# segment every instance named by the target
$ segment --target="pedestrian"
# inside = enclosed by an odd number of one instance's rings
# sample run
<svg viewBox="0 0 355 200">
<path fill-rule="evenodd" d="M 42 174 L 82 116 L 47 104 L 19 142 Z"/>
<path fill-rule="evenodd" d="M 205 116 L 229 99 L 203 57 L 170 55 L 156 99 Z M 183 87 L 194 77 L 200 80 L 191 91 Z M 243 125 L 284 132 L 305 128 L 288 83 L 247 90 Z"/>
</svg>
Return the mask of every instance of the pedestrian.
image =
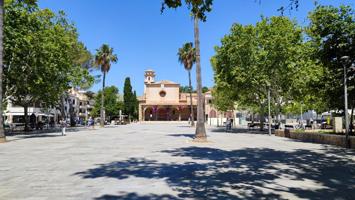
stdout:
<svg viewBox="0 0 355 200">
<path fill-rule="evenodd" d="M 60 122 L 62 130 L 62 136 L 65 136 L 66 134 L 66 128 L 67 124 L 65 119 L 62 119 Z"/>
<path fill-rule="evenodd" d="M 314 128 L 314 121 L 312 117 L 311 117 L 309 121 L 312 131 Z"/>
<path fill-rule="evenodd" d="M 30 125 L 32 129 L 35 129 L 36 127 L 36 116 L 33 112 L 30 117 Z"/>
<path fill-rule="evenodd" d="M 231 130 L 231 120 L 228 118 L 227 117 L 226 124 L 226 132 L 230 132 Z"/>
<path fill-rule="evenodd" d="M 89 123 L 89 126 L 93 127 L 91 128 L 94 129 L 95 122 L 93 118 L 91 116 L 89 119 L 88 125 Z"/>
</svg>

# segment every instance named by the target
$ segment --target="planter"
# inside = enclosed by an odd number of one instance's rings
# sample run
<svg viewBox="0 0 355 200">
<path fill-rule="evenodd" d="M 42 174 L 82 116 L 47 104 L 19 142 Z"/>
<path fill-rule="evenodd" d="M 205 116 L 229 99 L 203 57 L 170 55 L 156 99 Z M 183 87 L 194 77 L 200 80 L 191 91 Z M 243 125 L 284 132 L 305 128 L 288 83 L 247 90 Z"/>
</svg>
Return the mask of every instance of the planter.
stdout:
<svg viewBox="0 0 355 200">
<path fill-rule="evenodd" d="M 305 142 L 309 142 L 323 144 L 328 144 L 342 147 L 346 148 L 345 137 L 344 135 L 334 135 L 318 133 L 294 132 L 296 131 L 292 130 L 286 129 L 285 131 L 284 129 L 284 134 L 275 132 L 275 135 L 281 137 L 286 137 L 288 138 L 300 140 Z M 355 137 L 351 135 L 350 140 L 350 148 L 355 149 Z"/>
</svg>

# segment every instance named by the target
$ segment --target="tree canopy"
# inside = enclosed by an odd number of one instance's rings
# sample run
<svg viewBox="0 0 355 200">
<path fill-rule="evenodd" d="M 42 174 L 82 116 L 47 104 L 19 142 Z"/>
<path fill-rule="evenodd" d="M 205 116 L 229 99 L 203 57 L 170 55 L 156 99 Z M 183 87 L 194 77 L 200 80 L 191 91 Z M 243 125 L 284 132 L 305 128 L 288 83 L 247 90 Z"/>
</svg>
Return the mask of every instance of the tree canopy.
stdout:
<svg viewBox="0 0 355 200">
<path fill-rule="evenodd" d="M 5 95 L 12 103 L 24 107 L 25 116 L 27 116 L 27 107 L 34 103 L 40 103 L 46 107 L 58 105 L 60 99 L 64 92 L 73 87 L 90 87 L 94 80 L 88 70 L 91 57 L 90 53 L 78 39 L 78 34 L 74 25 L 68 22 L 64 12 L 55 13 L 47 9 L 40 9 L 35 1 L 15 0 L 9 0 L 5 2 L 4 29 L 4 85 Z M 25 130 L 27 124 L 25 119 Z"/>
<path fill-rule="evenodd" d="M 6 96 L 16 104 L 24 106 L 34 102 L 40 102 L 49 105 L 53 105 L 57 103 L 62 93 L 72 86 L 76 86 L 84 84 L 89 85 L 94 81 L 87 69 L 82 65 L 90 59 L 90 54 L 82 43 L 78 41 L 78 35 L 75 27 L 67 21 L 64 11 L 56 14 L 47 9 L 41 9 L 35 4 L 28 4 L 26 1 L 14 0 L 5 3 L 4 36 L 4 60 L 5 86 Z"/>
<path fill-rule="evenodd" d="M 104 92 L 105 99 L 104 100 L 106 117 L 107 116 L 111 118 L 119 115 L 119 110 L 122 110 L 123 108 L 123 102 L 119 100 L 119 92 L 118 88 L 114 86 L 109 86 L 111 87 L 105 87 Z M 92 112 L 93 116 L 97 117 L 100 113 L 101 101 L 102 90 L 99 90 L 97 94 L 96 96 L 95 94 L 95 104 Z"/>
<path fill-rule="evenodd" d="M 124 93 L 123 97 L 124 99 L 124 113 L 132 118 L 137 118 L 138 110 L 138 104 L 137 97 L 135 91 L 132 90 L 131 82 L 129 77 L 126 77 L 124 84 Z"/>
<path fill-rule="evenodd" d="M 234 24 L 231 29 L 231 33 L 225 36 L 222 40 L 221 46 L 215 48 L 216 54 L 211 60 L 215 74 L 215 79 L 216 85 L 213 92 L 215 97 L 214 104 L 222 110 L 226 110 L 232 108 L 236 102 L 243 106 L 254 108 L 265 106 L 267 94 L 267 90 L 271 90 L 273 101 L 280 111 L 281 104 L 285 104 L 291 101 L 298 101 L 304 97 L 305 89 L 314 77 L 313 75 L 319 73 L 314 62 L 306 54 L 307 44 L 303 42 L 303 37 L 302 30 L 297 24 L 286 17 L 278 17 L 264 18 L 254 26 L 249 24 L 245 26 L 238 24 Z"/>
<path fill-rule="evenodd" d="M 319 6 L 309 14 L 310 23 L 306 30 L 310 38 L 310 40 L 314 48 L 313 57 L 323 66 L 324 74 L 316 88 L 329 109 L 342 110 L 344 106 L 343 75 L 343 66 L 346 65 L 348 71 L 347 73 L 349 88 L 350 104 L 351 102 L 353 108 L 355 104 L 355 92 L 354 87 L 355 83 L 354 76 L 355 71 L 353 67 L 355 62 L 355 11 L 349 6 L 340 6 L 339 8 L 331 6 Z M 347 56 L 347 60 L 342 60 L 342 56 Z"/>
</svg>

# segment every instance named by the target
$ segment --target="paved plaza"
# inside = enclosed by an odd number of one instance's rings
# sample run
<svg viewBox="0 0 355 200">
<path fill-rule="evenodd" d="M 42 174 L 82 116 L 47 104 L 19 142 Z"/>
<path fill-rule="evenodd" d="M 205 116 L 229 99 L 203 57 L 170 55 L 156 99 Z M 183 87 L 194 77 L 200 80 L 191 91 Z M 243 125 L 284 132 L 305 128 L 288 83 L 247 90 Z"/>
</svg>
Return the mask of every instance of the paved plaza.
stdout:
<svg viewBox="0 0 355 200">
<path fill-rule="evenodd" d="M 164 199 L 168 200 L 185 199 L 344 199 L 355 199 L 355 152 L 331 146 L 300 142 L 263 134 L 248 133 L 240 130 L 236 133 L 225 133 L 218 129 L 208 128 L 209 143 L 193 143 L 190 139 L 195 130 L 183 124 L 166 124 L 138 124 L 91 130 L 82 130 L 75 132 L 69 132 L 66 137 L 56 133 L 39 136 L 23 136 L 9 137 L 10 142 L 0 145 L 0 199 L 8 200 L 17 199 L 35 200 L 92 199 L 100 200 L 111 199 Z"/>
</svg>

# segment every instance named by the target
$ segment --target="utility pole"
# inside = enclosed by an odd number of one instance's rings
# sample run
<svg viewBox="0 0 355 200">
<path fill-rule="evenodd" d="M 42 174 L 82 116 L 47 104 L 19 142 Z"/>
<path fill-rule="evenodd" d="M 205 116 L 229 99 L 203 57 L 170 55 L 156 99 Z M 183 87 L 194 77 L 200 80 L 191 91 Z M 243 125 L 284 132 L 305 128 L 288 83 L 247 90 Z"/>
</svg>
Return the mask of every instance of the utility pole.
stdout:
<svg viewBox="0 0 355 200">
<path fill-rule="evenodd" d="M 271 97 L 270 92 L 270 86 L 268 86 L 268 132 L 271 137 L 271 111 L 270 100 L 271 99 L 270 95 Z"/>
<path fill-rule="evenodd" d="M 349 58 L 349 56 L 342 56 L 341 59 L 343 63 L 344 77 L 344 101 L 345 107 L 344 105 L 345 121 L 345 133 L 346 137 L 345 138 L 346 148 L 348 148 L 350 147 L 349 140 L 349 126 L 348 109 L 348 103 L 347 86 L 347 62 Z"/>
</svg>

